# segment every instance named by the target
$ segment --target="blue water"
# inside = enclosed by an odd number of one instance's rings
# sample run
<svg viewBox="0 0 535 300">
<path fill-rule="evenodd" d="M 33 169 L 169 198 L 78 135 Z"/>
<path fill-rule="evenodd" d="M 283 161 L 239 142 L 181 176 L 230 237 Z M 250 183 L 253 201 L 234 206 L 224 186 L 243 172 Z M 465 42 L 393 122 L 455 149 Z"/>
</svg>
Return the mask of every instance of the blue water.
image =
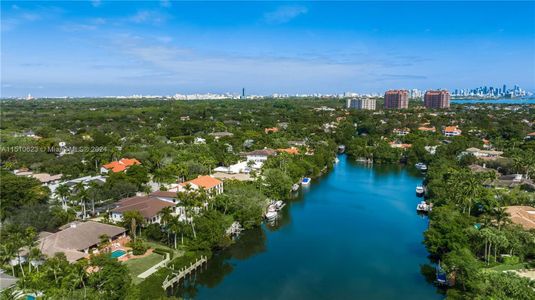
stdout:
<svg viewBox="0 0 535 300">
<path fill-rule="evenodd" d="M 459 99 L 455 100 L 451 100 L 451 103 L 458 104 L 473 104 L 477 103 L 494 104 L 535 104 L 535 99 L 498 99 L 494 100 L 488 99 L 473 100 L 465 99 Z"/>
<path fill-rule="evenodd" d="M 110 256 L 112 257 L 110 258 L 117 258 L 122 256 L 127 253 L 125 252 L 127 251 L 121 250 L 116 250 L 112 252 Z"/>
<path fill-rule="evenodd" d="M 427 253 L 422 243 L 422 233 L 427 227 L 427 219 L 416 214 L 415 209 L 419 200 L 415 194 L 415 188 L 423 180 L 418 173 L 411 173 L 398 167 L 390 168 L 370 168 L 348 161 L 345 156 L 340 156 L 340 161 L 332 172 L 322 178 L 313 180 L 311 186 L 303 188 L 302 195 L 285 207 L 279 224 L 273 227 L 267 226 L 246 232 L 236 244 L 212 258 L 207 269 L 195 277 L 195 281 L 187 289 L 187 293 L 175 292 L 176 294 L 199 299 L 442 299 L 432 284 L 428 283 L 420 271 L 421 265 L 428 264 Z"/>
</svg>

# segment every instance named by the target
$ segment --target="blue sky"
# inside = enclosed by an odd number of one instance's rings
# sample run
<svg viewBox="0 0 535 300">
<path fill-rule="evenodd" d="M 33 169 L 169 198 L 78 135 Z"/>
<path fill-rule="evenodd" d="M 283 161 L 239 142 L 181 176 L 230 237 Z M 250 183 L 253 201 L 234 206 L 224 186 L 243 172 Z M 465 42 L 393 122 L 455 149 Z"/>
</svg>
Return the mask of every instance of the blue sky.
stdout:
<svg viewBox="0 0 535 300">
<path fill-rule="evenodd" d="M 149 94 L 167 95 L 177 93 L 212 92 L 240 92 L 244 86 L 249 94 L 288 93 L 380 92 L 393 88 L 469 88 L 485 85 L 517 84 L 529 90 L 535 90 L 535 2 L 408 2 L 366 2 L 362 1 L 330 2 L 244 2 L 105 1 L 1 1 L 1 83 L 1 97 L 23 96 L 29 93 L 36 96 L 87 96 Z"/>
</svg>

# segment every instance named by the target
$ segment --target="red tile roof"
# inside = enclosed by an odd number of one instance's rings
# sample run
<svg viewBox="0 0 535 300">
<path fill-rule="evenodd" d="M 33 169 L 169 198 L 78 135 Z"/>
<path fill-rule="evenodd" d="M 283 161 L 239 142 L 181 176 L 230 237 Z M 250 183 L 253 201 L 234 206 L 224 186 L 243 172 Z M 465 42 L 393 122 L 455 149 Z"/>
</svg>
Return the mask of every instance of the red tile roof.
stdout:
<svg viewBox="0 0 535 300">
<path fill-rule="evenodd" d="M 266 133 L 274 132 L 272 133 L 277 132 L 280 130 L 276 127 L 271 127 L 273 128 L 266 128 L 264 129 L 265 133 Z"/>
<path fill-rule="evenodd" d="M 188 184 L 192 184 L 205 189 L 209 189 L 214 187 L 222 183 L 223 182 L 219 180 L 210 176 L 205 175 L 207 176 L 200 176 L 192 180 L 184 182 L 179 185 L 183 186 L 187 186 Z"/>
<path fill-rule="evenodd" d="M 118 161 L 114 161 L 107 164 L 103 165 L 104 168 L 110 170 L 115 173 L 124 171 L 124 170 L 133 165 L 139 165 L 141 164 L 138 160 L 134 158 L 135 159 L 122 158 L 122 159 Z"/>
<path fill-rule="evenodd" d="M 445 127 L 444 131 L 447 132 L 453 132 L 460 131 L 458 132 L 462 131 L 456 126 L 448 126 L 446 127 Z"/>
</svg>

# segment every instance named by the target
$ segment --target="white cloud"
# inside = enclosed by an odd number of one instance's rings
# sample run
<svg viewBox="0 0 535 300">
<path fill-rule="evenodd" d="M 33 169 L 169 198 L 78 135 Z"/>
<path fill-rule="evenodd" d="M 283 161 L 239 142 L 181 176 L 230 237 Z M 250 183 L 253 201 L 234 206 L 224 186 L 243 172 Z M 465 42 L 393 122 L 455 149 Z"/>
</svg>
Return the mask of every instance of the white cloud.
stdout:
<svg viewBox="0 0 535 300">
<path fill-rule="evenodd" d="M 165 22 L 167 20 L 167 16 L 163 14 L 156 11 L 142 10 L 143 11 L 139 11 L 134 15 L 130 17 L 129 18 L 130 21 L 136 23 L 148 23 L 157 24 Z"/>
<path fill-rule="evenodd" d="M 173 41 L 173 38 L 169 36 L 159 36 L 161 37 L 156 37 L 157 40 L 163 43 L 169 43 Z"/>
<path fill-rule="evenodd" d="M 279 24 L 286 23 L 299 16 L 307 13 L 308 9 L 303 6 L 281 6 L 274 11 L 270 12 L 264 14 L 264 21 L 271 24 Z"/>
</svg>

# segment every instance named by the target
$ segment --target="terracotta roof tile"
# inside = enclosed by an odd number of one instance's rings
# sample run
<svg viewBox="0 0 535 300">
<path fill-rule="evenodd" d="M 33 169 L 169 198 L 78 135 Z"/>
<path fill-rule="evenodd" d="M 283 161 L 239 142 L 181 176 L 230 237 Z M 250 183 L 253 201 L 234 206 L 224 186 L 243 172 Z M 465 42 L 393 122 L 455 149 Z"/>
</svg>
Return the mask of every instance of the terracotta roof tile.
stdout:
<svg viewBox="0 0 535 300">
<path fill-rule="evenodd" d="M 222 183 L 223 182 L 219 180 L 210 176 L 200 176 L 192 180 L 184 182 L 179 185 L 183 186 L 187 186 L 189 184 L 193 184 L 199 187 L 201 187 L 205 189 L 209 189 L 214 187 Z"/>
</svg>

